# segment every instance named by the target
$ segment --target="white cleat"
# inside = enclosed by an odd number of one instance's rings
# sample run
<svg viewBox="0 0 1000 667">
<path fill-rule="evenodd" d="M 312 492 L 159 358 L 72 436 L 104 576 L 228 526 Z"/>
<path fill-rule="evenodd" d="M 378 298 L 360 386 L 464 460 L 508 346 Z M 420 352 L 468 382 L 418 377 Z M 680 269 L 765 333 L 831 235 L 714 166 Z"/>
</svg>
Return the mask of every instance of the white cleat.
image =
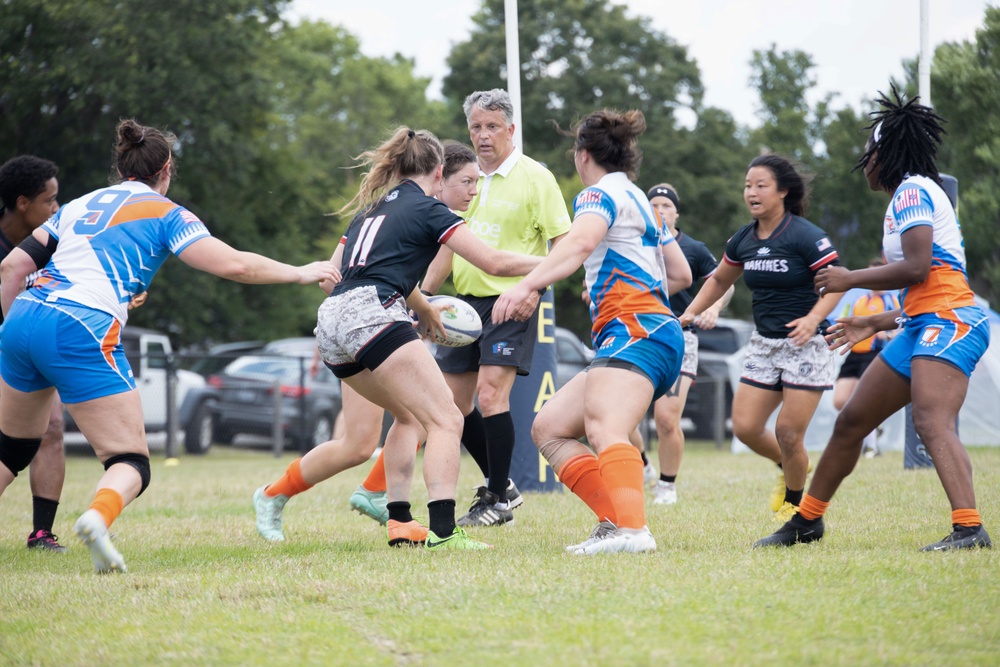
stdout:
<svg viewBox="0 0 1000 667">
<path fill-rule="evenodd" d="M 111 542 L 109 534 L 103 518 L 97 510 L 89 509 L 80 516 L 74 527 L 74 532 L 77 536 L 89 550 L 97 573 L 119 572 L 124 573 L 127 569 L 123 558 Z"/>
<path fill-rule="evenodd" d="M 653 488 L 653 505 L 669 505 L 677 503 L 676 483 L 670 482 L 658 481 Z"/>
<path fill-rule="evenodd" d="M 655 540 L 646 526 L 640 529 L 616 528 L 607 531 L 578 546 L 572 553 L 576 555 L 591 555 L 603 553 L 638 553 L 655 551 L 657 547 Z"/>
</svg>

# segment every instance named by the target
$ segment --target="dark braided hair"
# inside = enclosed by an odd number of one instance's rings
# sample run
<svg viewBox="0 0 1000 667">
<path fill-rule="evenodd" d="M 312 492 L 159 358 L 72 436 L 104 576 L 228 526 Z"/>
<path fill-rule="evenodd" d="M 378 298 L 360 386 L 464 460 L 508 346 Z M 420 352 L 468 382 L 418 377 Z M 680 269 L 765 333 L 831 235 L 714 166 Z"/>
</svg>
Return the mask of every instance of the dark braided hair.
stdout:
<svg viewBox="0 0 1000 667">
<path fill-rule="evenodd" d="M 873 131 L 864 153 L 859 159 L 853 170 L 866 169 L 876 152 L 875 162 L 878 170 L 875 181 L 890 193 L 909 175 L 923 175 L 942 185 L 936 164 L 937 148 L 946 132 L 943 126 L 947 121 L 935 113 L 931 108 L 918 103 L 919 97 L 915 97 L 905 102 L 893 85 L 891 91 L 894 101 L 880 91 L 876 101 L 882 108 L 871 113 L 872 123 L 863 129 Z"/>
</svg>

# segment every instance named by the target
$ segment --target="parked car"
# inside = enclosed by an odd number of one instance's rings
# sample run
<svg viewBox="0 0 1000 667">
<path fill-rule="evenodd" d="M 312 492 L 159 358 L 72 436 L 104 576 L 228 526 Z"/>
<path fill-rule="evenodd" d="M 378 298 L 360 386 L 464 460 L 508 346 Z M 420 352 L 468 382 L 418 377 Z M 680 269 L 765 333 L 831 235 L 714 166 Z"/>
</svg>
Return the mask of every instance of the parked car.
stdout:
<svg viewBox="0 0 1000 667">
<path fill-rule="evenodd" d="M 204 354 L 187 354 L 188 369 L 206 378 L 221 371 L 228 364 L 240 356 L 260 351 L 266 343 L 262 341 L 238 341 L 240 342 L 225 343 L 214 345 Z"/>
<path fill-rule="evenodd" d="M 715 329 L 698 330 L 699 348 L 699 362 L 696 381 L 690 390 L 683 416 L 691 420 L 693 427 L 692 437 L 696 439 L 715 439 L 717 425 L 721 423 L 721 437 L 731 432 L 731 419 L 733 392 L 730 374 L 730 361 L 737 355 L 735 361 L 739 361 L 754 329 L 752 322 L 719 317 Z M 721 398 L 721 406 L 716 405 Z"/>
<path fill-rule="evenodd" d="M 234 360 L 209 381 L 218 389 L 218 399 L 213 405 L 211 421 L 214 441 L 221 444 L 229 444 L 237 434 L 248 433 L 270 435 L 273 429 L 276 401 L 275 391 L 280 392 L 280 424 L 287 442 L 303 451 L 331 438 L 335 419 L 341 408 L 342 402 L 339 382 L 330 372 L 320 372 L 313 376 L 309 371 L 309 362 L 301 355 L 266 354 L 266 347 L 259 354 L 247 355 Z"/>
<path fill-rule="evenodd" d="M 167 399 L 168 393 L 168 374 L 173 371 L 176 385 L 177 424 L 184 429 L 195 419 L 203 397 L 201 391 L 206 387 L 206 380 L 199 374 L 183 369 L 171 369 L 173 351 L 170 339 L 166 334 L 154 330 L 138 327 L 127 327 L 122 330 L 121 340 L 125 355 L 129 362 L 140 394 L 146 433 L 166 431 L 168 427 Z M 71 416 L 67 411 L 65 417 L 65 429 L 68 434 L 80 431 Z M 66 440 L 73 441 L 71 436 Z"/>
<path fill-rule="evenodd" d="M 562 327 L 555 327 L 557 369 L 556 376 L 557 390 L 564 385 L 578 373 L 588 366 L 594 357 L 594 351 L 570 330 Z"/>
</svg>

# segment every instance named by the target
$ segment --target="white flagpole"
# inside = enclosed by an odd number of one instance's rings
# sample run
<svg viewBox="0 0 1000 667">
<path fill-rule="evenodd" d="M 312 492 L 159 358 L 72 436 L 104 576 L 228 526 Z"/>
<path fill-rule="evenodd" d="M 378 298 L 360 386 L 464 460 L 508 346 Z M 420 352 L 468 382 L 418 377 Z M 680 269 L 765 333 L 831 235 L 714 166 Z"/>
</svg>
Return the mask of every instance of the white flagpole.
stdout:
<svg viewBox="0 0 1000 667">
<path fill-rule="evenodd" d="M 929 107 L 932 106 L 931 100 L 930 77 L 932 55 L 929 34 L 929 0 L 920 0 L 920 52 L 918 68 L 918 78 L 920 103 Z"/>
<path fill-rule="evenodd" d="M 524 149 L 522 138 L 521 113 L 520 70 L 519 55 L 519 40 L 517 10 L 517 0 L 504 0 L 506 47 L 507 89 L 514 107 L 514 121 L 515 130 L 513 139 L 515 145 L 523 151 Z"/>
</svg>

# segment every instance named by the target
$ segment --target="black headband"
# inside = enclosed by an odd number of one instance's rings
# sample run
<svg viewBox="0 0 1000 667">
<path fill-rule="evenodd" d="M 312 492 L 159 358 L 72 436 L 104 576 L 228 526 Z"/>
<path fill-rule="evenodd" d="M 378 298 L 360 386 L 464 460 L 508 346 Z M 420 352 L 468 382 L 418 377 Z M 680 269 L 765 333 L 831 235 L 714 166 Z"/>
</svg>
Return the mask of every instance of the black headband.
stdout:
<svg viewBox="0 0 1000 667">
<path fill-rule="evenodd" d="M 674 203 L 676 208 L 679 210 L 679 199 L 675 191 L 662 185 L 658 185 L 650 189 L 647 193 L 647 199 L 651 201 L 655 197 L 663 196 L 669 199 Z"/>
</svg>

